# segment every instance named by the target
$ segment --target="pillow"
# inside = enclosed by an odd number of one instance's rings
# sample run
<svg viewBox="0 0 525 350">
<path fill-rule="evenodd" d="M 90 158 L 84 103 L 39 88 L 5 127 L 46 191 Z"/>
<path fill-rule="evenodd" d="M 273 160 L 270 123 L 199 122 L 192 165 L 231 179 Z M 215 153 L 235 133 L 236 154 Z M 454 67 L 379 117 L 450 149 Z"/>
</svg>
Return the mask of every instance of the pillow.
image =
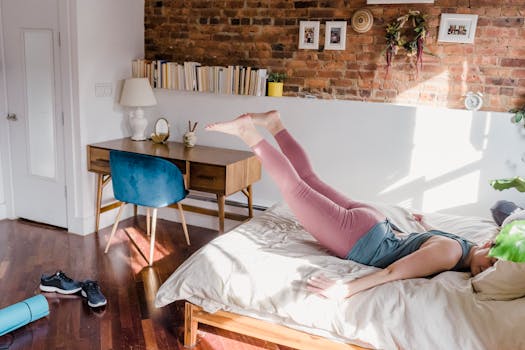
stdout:
<svg viewBox="0 0 525 350">
<path fill-rule="evenodd" d="M 520 298 L 525 296 L 525 263 L 516 263 L 502 260 L 498 260 L 492 267 L 482 272 L 471 279 L 473 290 L 478 293 L 478 297 L 483 300 L 510 300 Z"/>
<path fill-rule="evenodd" d="M 506 218 L 502 223 L 501 225 L 502 227 L 516 220 L 525 220 L 525 209 L 523 209 L 515 211 L 507 217 Z"/>
</svg>

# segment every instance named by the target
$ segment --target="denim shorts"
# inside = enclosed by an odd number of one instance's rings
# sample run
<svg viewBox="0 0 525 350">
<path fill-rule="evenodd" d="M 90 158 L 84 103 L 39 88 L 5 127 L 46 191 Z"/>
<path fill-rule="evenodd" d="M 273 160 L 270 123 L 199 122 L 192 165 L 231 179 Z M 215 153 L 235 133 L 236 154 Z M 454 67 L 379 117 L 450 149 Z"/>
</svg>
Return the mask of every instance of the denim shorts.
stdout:
<svg viewBox="0 0 525 350">
<path fill-rule="evenodd" d="M 346 257 L 346 259 L 355 261 L 362 264 L 381 268 L 385 268 L 394 262 L 418 250 L 423 243 L 433 236 L 444 236 L 455 240 L 459 242 L 462 248 L 462 257 L 458 263 L 452 270 L 459 270 L 470 249 L 475 244 L 458 236 L 438 230 L 433 230 L 421 233 L 412 233 L 405 237 L 400 238 L 395 235 L 393 231 L 393 225 L 387 220 L 375 224 L 363 237 L 358 240 Z"/>
</svg>

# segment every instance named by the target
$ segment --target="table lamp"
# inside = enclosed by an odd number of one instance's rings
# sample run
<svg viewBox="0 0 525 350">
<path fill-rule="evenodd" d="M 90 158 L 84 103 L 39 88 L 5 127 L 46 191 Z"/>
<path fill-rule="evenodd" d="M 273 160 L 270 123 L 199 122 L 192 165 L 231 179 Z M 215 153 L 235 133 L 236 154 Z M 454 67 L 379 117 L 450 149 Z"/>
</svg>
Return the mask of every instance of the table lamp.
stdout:
<svg viewBox="0 0 525 350">
<path fill-rule="evenodd" d="M 147 121 L 144 117 L 144 112 L 141 107 L 151 106 L 156 105 L 157 102 L 150 84 L 148 78 L 130 78 L 125 80 L 122 91 L 120 102 L 121 105 L 131 107 L 136 107 L 136 110 L 130 112 L 130 123 L 132 131 L 131 139 L 135 141 L 145 140 L 145 130 L 147 125 Z"/>
</svg>

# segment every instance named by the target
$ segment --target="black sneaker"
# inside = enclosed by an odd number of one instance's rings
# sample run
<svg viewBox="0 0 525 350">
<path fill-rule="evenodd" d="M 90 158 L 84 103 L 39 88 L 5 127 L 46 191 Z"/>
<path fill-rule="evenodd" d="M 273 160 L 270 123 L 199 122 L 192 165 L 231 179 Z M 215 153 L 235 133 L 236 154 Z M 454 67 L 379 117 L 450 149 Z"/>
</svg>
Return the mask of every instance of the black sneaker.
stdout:
<svg viewBox="0 0 525 350">
<path fill-rule="evenodd" d="M 98 284 L 96 281 L 87 280 L 81 283 L 82 287 L 82 291 L 81 292 L 82 296 L 87 298 L 88 304 L 89 306 L 94 308 L 103 306 L 107 304 L 107 301 L 105 297 L 102 293 Z"/>
<path fill-rule="evenodd" d="M 81 290 L 81 286 L 80 282 L 74 280 L 68 277 L 63 271 L 58 271 L 54 274 L 50 275 L 42 275 L 41 278 L 40 289 L 45 292 L 55 292 L 63 294 L 73 294 Z"/>
</svg>

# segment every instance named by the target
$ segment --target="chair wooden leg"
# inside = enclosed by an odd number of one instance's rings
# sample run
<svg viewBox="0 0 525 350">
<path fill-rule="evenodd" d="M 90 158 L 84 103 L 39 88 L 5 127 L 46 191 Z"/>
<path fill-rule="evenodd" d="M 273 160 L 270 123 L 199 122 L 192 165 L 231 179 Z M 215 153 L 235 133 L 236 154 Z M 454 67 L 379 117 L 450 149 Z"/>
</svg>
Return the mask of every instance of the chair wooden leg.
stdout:
<svg viewBox="0 0 525 350">
<path fill-rule="evenodd" d="M 190 241 L 187 227 L 183 210 L 182 205 L 179 201 L 177 204 L 179 211 L 180 214 L 182 227 L 184 232 L 187 244 L 188 245 L 190 245 Z"/>
<path fill-rule="evenodd" d="M 151 232 L 150 245 L 149 264 L 149 266 L 152 266 L 153 262 L 155 243 L 156 226 L 157 216 L 157 208 L 153 208 L 152 219 L 152 225 Z"/>
<path fill-rule="evenodd" d="M 107 253 L 112 240 L 118 226 L 123 209 L 126 203 L 122 202 L 120 205 L 118 213 L 110 235 L 109 239 L 104 252 Z"/>
<path fill-rule="evenodd" d="M 147 236 L 150 236 L 151 231 L 150 230 L 150 223 L 151 225 L 150 216 L 150 208 L 148 208 L 150 207 L 146 208 L 146 216 L 147 222 L 146 220 L 147 232 Z"/>
</svg>

